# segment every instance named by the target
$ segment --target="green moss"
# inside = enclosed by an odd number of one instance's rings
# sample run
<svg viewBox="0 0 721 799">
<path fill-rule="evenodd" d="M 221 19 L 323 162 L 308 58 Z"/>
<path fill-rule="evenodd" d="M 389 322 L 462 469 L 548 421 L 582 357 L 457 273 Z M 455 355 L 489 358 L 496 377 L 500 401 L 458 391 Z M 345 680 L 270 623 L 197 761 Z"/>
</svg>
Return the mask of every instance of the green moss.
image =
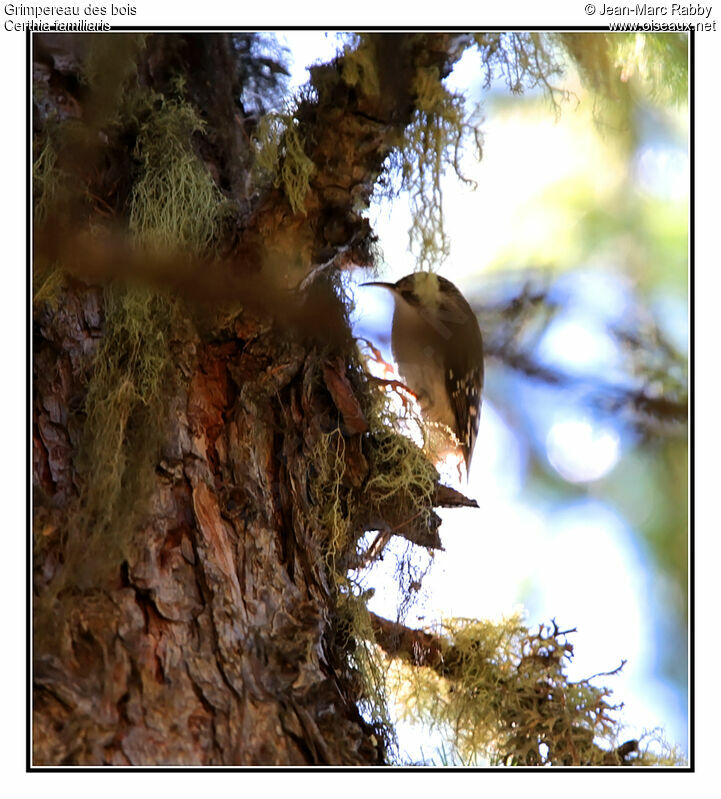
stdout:
<svg viewBox="0 0 721 799">
<path fill-rule="evenodd" d="M 163 98 L 158 100 L 159 105 L 140 126 L 134 153 L 141 166 L 139 175 L 132 189 L 129 227 L 137 242 L 154 252 L 162 253 L 201 254 L 210 249 L 217 239 L 223 222 L 230 211 L 230 205 L 225 200 L 207 168 L 194 153 L 192 146 L 192 135 L 203 130 L 203 122 L 191 105 Z"/>
<path fill-rule="evenodd" d="M 332 589 L 335 608 L 335 634 L 341 650 L 348 654 L 349 666 L 359 683 L 360 707 L 366 717 L 386 738 L 386 746 L 390 745 L 394 736 L 385 693 L 385 668 L 382 654 L 376 645 L 367 606 L 368 597 L 348 572 L 349 557 L 355 552 L 357 540 L 362 533 L 355 522 L 362 498 L 360 492 L 345 482 L 345 440 L 339 428 L 320 437 L 311 455 L 311 513 L 314 517 L 313 522 L 325 535 L 323 550 Z"/>
<path fill-rule="evenodd" d="M 357 520 L 368 504 L 378 508 L 393 503 L 408 509 L 413 519 L 421 518 L 421 523 L 429 521 L 433 510 L 433 499 L 438 473 L 422 449 L 402 433 L 405 422 L 392 407 L 390 398 L 383 388 L 368 378 L 359 357 L 351 357 L 351 373 L 356 393 L 369 428 L 364 440 L 364 453 L 369 466 L 368 476 L 360 488 L 346 478 L 346 441 L 340 427 L 320 436 L 310 456 L 314 476 L 311 482 L 311 493 L 318 523 L 327 532 L 326 549 L 329 566 L 333 572 L 343 571 L 363 531 L 358 529 Z"/>
<path fill-rule="evenodd" d="M 277 188 L 282 188 L 290 204 L 293 213 L 305 213 L 304 205 L 310 184 L 310 180 L 316 168 L 312 160 L 306 155 L 294 109 L 290 106 L 282 113 L 269 113 L 262 118 L 254 137 L 257 167 L 261 174 Z"/>
<path fill-rule="evenodd" d="M 58 301 L 66 282 L 65 274 L 61 270 L 50 267 L 40 268 L 36 265 L 33 271 L 33 307 L 38 308 L 43 304 L 47 303 L 53 311 L 57 309 L 58 305 Z"/>
<path fill-rule="evenodd" d="M 391 186 L 388 194 L 395 195 L 400 188 L 409 192 L 413 220 L 409 233 L 409 245 L 416 258 L 418 270 L 436 270 L 450 252 L 450 243 L 444 225 L 441 180 L 445 170 L 451 167 L 459 178 L 471 186 L 475 185 L 464 176 L 460 162 L 460 154 L 474 152 L 479 160 L 482 155 L 482 138 L 479 129 L 479 107 L 469 111 L 464 96 L 450 91 L 435 67 L 422 67 L 416 70 L 413 86 L 416 110 L 388 164 L 400 177 L 399 186 Z M 547 35 L 535 33 L 490 33 L 474 34 L 475 42 L 481 54 L 482 71 L 479 78 L 486 89 L 496 80 L 504 80 L 513 92 L 520 93 L 526 88 L 543 87 L 554 106 L 559 107 L 559 100 L 567 97 L 567 92 L 557 90 L 550 81 L 562 71 L 557 42 Z M 366 61 L 360 54 L 360 64 Z"/>
<path fill-rule="evenodd" d="M 309 483 L 311 523 L 322 532 L 325 562 L 334 597 L 337 625 L 336 634 L 340 639 L 341 648 L 348 653 L 349 665 L 359 681 L 361 698 L 359 704 L 365 716 L 385 734 L 387 747 L 394 746 L 395 736 L 389 714 L 386 676 L 387 664 L 375 640 L 367 604 L 372 592 L 365 592 L 352 568 L 356 560 L 358 544 L 365 531 L 359 521 L 368 516 L 368 506 L 395 505 L 406 509 L 409 517 L 430 520 L 437 473 L 422 451 L 396 429 L 402 422 L 392 409 L 386 392 L 366 376 L 360 357 L 352 358 L 349 376 L 369 427 L 363 441 L 363 451 L 368 463 L 368 474 L 362 485 L 355 485 L 349 476 L 346 461 L 347 442 L 340 427 L 320 435 L 309 456 Z M 422 575 L 411 568 L 409 554 L 401 560 L 399 571 L 405 569 L 408 580 L 399 579 L 399 608 L 406 607 L 414 597 Z"/>
<path fill-rule="evenodd" d="M 410 496 L 418 516 L 427 522 L 432 512 L 432 501 L 438 474 L 421 449 L 403 435 L 391 429 L 380 429 L 375 436 L 372 451 L 373 473 L 367 484 L 367 490 L 378 504 L 384 504 L 398 498 Z"/>
<path fill-rule="evenodd" d="M 266 179 L 270 177 L 272 182 L 275 182 L 280 152 L 280 147 L 284 122 L 282 115 L 269 113 L 261 118 L 252 139 L 255 150 L 255 165 L 261 175 L 265 175 Z M 276 185 L 280 185 L 279 177 Z"/>
<path fill-rule="evenodd" d="M 661 730 L 656 730 L 644 733 L 639 740 L 639 753 L 635 763 L 639 765 L 654 767 L 676 767 L 689 765 L 680 748 L 670 745 L 666 740 Z"/>
<path fill-rule="evenodd" d="M 447 740 L 454 760 L 465 762 L 480 760 L 496 765 L 619 765 L 620 761 L 613 753 L 620 741 L 621 728 L 612 715 L 621 706 L 610 703 L 610 689 L 593 685 L 590 680 L 569 681 L 564 668 L 574 652 L 565 635 L 552 626 L 532 632 L 515 616 L 498 623 L 458 619 L 447 621 L 436 631 L 443 643 L 440 664 L 436 668 L 397 666 L 390 674 L 406 718 L 424 722 L 437 727 Z M 667 749 L 659 756 L 642 749 L 627 761 L 638 765 L 683 764 L 678 754 Z"/>
<path fill-rule="evenodd" d="M 422 68 L 417 71 L 413 86 L 416 102 L 416 108 L 411 123 L 405 128 L 401 144 L 391 159 L 391 165 L 398 169 L 401 176 L 401 187 L 409 193 L 413 219 L 409 234 L 409 245 L 416 258 L 418 270 L 431 270 L 436 268 L 450 255 L 450 243 L 444 225 L 441 179 L 447 167 L 451 166 L 462 180 L 471 184 L 462 174 L 459 157 L 466 141 L 473 141 L 479 158 L 481 154 L 480 141 L 472 120 L 466 112 L 462 95 L 450 92 L 444 85 L 436 68 Z"/>
<path fill-rule="evenodd" d="M 49 136 L 46 136 L 40 148 L 40 152 L 33 163 L 33 181 L 34 221 L 36 225 L 40 224 L 45 221 L 51 208 L 56 204 L 61 188 L 63 176 L 57 169 L 57 154 Z"/>
<path fill-rule="evenodd" d="M 154 470 L 165 428 L 165 403 L 174 386 L 174 372 L 169 343 L 178 324 L 179 312 L 175 301 L 146 287 L 121 287 L 113 285 L 105 289 L 105 329 L 85 401 L 85 420 L 76 465 L 81 480 L 79 509 L 74 518 L 75 528 L 68 540 L 63 582 L 82 587 L 94 584 L 98 577 L 114 571 L 129 554 L 133 535 L 154 482 Z"/>
<path fill-rule="evenodd" d="M 387 688 L 387 663 L 382 651 L 376 644 L 369 611 L 367 605 L 369 595 L 353 580 L 344 578 L 338 586 L 336 605 L 336 621 L 342 650 L 348 653 L 350 667 L 359 683 L 359 693 L 358 706 L 366 719 L 372 723 L 383 736 L 386 751 L 396 744 L 395 728 L 390 715 Z"/>
<path fill-rule="evenodd" d="M 133 84 L 137 55 L 144 42 L 143 36 L 110 36 L 104 48 L 96 41 L 89 49 L 82 76 L 89 88 L 88 119 L 48 124 L 47 129 L 35 143 L 37 153 L 33 166 L 34 222 L 41 233 L 49 233 L 51 243 L 61 233 L 65 235 L 86 223 L 91 230 L 96 222 L 95 203 L 86 184 L 87 176 L 76 173 L 84 151 L 94 154 L 100 140 L 97 126 L 104 125 L 113 142 L 134 137 L 135 174 L 129 201 L 128 227 L 134 242 L 153 256 L 178 255 L 178 262 L 192 261 L 194 256 L 208 254 L 220 240 L 224 225 L 232 212 L 232 206 L 216 185 L 208 169 L 194 151 L 193 136 L 203 131 L 203 123 L 194 108 L 184 101 L 171 99 Z M 42 299 L 58 282 L 50 275 L 63 264 L 35 262 L 34 281 Z M 103 69 L 116 55 L 119 59 L 111 76 Z"/>
<path fill-rule="evenodd" d="M 368 494 L 373 496 L 377 505 L 402 497 L 411 499 L 414 511 L 425 522 L 429 521 L 433 508 L 433 497 L 439 476 L 432 462 L 434 439 L 425 422 L 416 409 L 403 403 L 398 407 L 398 396 L 381 385 L 368 381 L 363 410 L 372 432 L 372 446 L 369 452 L 371 471 L 367 486 Z M 417 431 L 423 438 L 424 446 L 419 448 L 409 436 Z"/>
<path fill-rule="evenodd" d="M 43 139 L 35 143 L 39 148 L 39 152 L 33 162 L 32 176 L 33 184 L 33 220 L 36 228 L 41 227 L 58 206 L 63 196 L 67 176 L 58 168 L 56 151 L 50 136 L 46 134 Z M 62 273 L 55 268 L 55 264 L 40 258 L 36 255 L 33 264 L 33 306 L 38 307 L 38 303 L 49 302 L 53 303 L 56 299 L 64 281 Z"/>
<path fill-rule="evenodd" d="M 51 111 L 42 135 L 34 143 L 37 153 L 33 166 L 34 221 L 37 226 L 46 221 L 50 215 L 56 216 L 67 211 L 66 205 L 88 200 L 87 174 L 83 171 L 100 150 L 103 141 L 107 142 L 108 131 L 121 127 L 129 122 L 129 111 L 136 97 L 148 94 L 136 88 L 137 62 L 145 42 L 146 34 L 88 34 L 77 47 L 85 53 L 78 77 L 85 86 L 82 95 L 82 118 L 58 119 Z M 41 80 L 33 85 L 39 99 L 49 90 Z"/>
<path fill-rule="evenodd" d="M 480 77 L 484 88 L 489 89 L 495 81 L 503 81 L 512 93 L 521 94 L 527 89 L 542 88 L 548 99 L 557 110 L 560 102 L 569 98 L 568 92 L 554 87 L 553 81 L 563 73 L 564 66 L 560 57 L 558 45 L 561 37 L 557 34 L 534 32 L 510 32 L 502 33 L 486 32 L 474 34 L 474 41 L 480 53 L 483 72 Z"/>
<path fill-rule="evenodd" d="M 361 94 L 372 97 L 379 96 L 380 88 L 376 66 L 375 51 L 372 40 L 367 36 L 361 36 L 357 42 L 344 48 L 341 64 L 341 73 L 343 81 L 350 86 L 357 87 Z"/>
<path fill-rule="evenodd" d="M 154 471 L 167 420 L 166 404 L 176 387 L 176 374 L 170 341 L 188 334 L 178 300 L 154 288 L 114 281 L 104 289 L 104 334 L 97 351 L 83 406 L 72 423 L 78 438 L 76 461 L 79 496 L 65 535 L 64 566 L 48 593 L 49 602 L 67 587 L 86 589 L 103 582 L 131 552 L 154 481 Z M 139 41 L 118 43 L 126 54 L 123 66 L 113 78 L 113 114 L 105 114 L 104 121 L 115 129 L 134 134 L 137 169 L 130 198 L 129 227 L 136 246 L 152 254 L 174 253 L 192 265 L 195 256 L 212 252 L 230 207 L 194 150 L 192 137 L 204 128 L 192 106 L 142 89 L 127 90 Z M 36 222 L 42 222 L 71 201 L 76 201 L 83 186 L 68 185 L 68 176 L 61 171 L 55 145 L 86 138 L 92 128 L 76 131 L 78 122 L 54 126 L 43 142 L 34 165 Z M 64 280 L 62 265 L 35 263 L 36 302 L 52 302 Z M 84 77 L 96 92 L 104 85 L 101 54 L 91 48 Z"/>
<path fill-rule="evenodd" d="M 347 561 L 347 557 L 353 544 L 353 519 L 358 499 L 353 488 L 345 484 L 345 439 L 339 427 L 319 438 L 310 456 L 310 461 L 313 468 L 313 478 L 311 482 L 312 504 L 317 523 L 326 533 L 324 548 L 327 564 L 331 574 L 342 577 L 344 571 L 339 561 Z"/>
</svg>

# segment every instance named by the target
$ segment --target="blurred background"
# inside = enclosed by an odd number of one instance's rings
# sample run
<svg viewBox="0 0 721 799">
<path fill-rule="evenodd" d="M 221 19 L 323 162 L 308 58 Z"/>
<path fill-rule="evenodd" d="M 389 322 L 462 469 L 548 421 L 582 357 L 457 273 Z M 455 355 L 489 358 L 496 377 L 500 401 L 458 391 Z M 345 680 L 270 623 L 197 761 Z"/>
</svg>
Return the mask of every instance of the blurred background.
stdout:
<svg viewBox="0 0 721 799">
<path fill-rule="evenodd" d="M 555 107 L 540 88 L 515 95 L 499 80 L 484 88 L 479 53 L 468 50 L 447 80 L 447 86 L 465 95 L 469 113 L 480 105 L 483 158 L 469 148 L 460 155 L 463 174 L 477 184 L 475 190 L 451 172 L 442 179 L 443 207 L 451 255 L 437 270 L 458 285 L 477 311 L 487 350 L 485 391 L 479 435 L 467 485 L 452 468 L 444 477 L 479 502 L 480 509 L 442 511 L 444 550 L 431 559 L 423 552 L 408 554 L 408 544 L 392 542 L 384 558 L 360 578 L 375 593 L 370 609 L 392 619 L 398 614 L 398 574 L 416 557 L 418 573 L 429 567 L 417 600 L 403 619 L 410 626 L 430 626 L 448 617 L 501 618 L 521 608 L 529 627 L 555 619 L 561 629 L 573 628 L 574 657 L 567 670 L 572 680 L 624 667 L 618 675 L 598 677 L 614 691 L 629 738 L 660 727 L 667 742 L 688 753 L 688 477 L 687 437 L 689 136 L 687 102 L 670 92 L 659 92 L 646 78 L 664 52 L 640 34 L 624 62 L 621 80 L 632 83 L 631 101 L 614 104 L 587 89 L 569 59 L 557 85 L 569 94 Z M 394 281 L 416 268 L 408 233 L 412 220 L 410 198 L 375 201 L 370 215 L 383 252 L 382 279 Z M 379 346 L 389 363 L 392 302 L 386 291 L 356 287 L 368 274 L 354 275 L 355 331 Z M 307 65 L 331 59 L 344 39 L 340 34 L 306 31 L 278 34 L 278 42 L 288 48 L 291 91 L 307 82 Z M 437 760 L 443 743 L 415 725 L 399 724 L 399 749 L 404 760 Z"/>
</svg>

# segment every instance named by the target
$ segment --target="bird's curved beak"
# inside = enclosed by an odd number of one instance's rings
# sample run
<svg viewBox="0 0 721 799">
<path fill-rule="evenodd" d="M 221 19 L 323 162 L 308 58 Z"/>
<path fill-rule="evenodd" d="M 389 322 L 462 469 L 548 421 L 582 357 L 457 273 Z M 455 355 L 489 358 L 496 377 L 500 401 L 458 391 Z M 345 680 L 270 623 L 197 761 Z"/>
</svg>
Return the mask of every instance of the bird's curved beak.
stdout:
<svg viewBox="0 0 721 799">
<path fill-rule="evenodd" d="M 385 288 L 389 290 L 394 291 L 396 288 L 395 284 L 387 282 L 382 282 L 373 281 L 369 282 L 366 282 L 358 285 L 363 286 L 372 286 Z"/>
</svg>

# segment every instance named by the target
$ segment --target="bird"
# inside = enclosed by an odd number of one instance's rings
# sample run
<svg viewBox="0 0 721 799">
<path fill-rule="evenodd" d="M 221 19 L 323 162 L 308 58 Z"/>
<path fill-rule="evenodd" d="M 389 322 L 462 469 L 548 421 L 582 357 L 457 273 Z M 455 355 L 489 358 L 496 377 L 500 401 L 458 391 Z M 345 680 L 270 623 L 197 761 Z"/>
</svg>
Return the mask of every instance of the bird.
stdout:
<svg viewBox="0 0 721 799">
<path fill-rule="evenodd" d="M 424 419 L 450 428 L 462 453 L 468 475 L 479 425 L 484 373 L 482 336 L 476 315 L 459 289 L 448 279 L 429 271 L 418 271 L 405 276 L 395 283 L 375 281 L 367 282 L 361 285 L 380 287 L 392 292 L 395 304 L 391 336 L 392 352 L 402 381 L 416 397 Z"/>
</svg>

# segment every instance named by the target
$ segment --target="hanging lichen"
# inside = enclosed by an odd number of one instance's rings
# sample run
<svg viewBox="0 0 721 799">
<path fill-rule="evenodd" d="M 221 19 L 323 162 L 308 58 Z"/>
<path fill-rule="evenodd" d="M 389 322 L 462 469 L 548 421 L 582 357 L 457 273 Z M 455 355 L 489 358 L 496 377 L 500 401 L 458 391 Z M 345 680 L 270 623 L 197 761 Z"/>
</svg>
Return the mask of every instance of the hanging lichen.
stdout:
<svg viewBox="0 0 721 799">
<path fill-rule="evenodd" d="M 371 38 L 366 35 L 357 37 L 344 48 L 341 66 L 341 75 L 343 80 L 348 86 L 357 87 L 362 94 L 376 97 L 380 92 L 380 88 L 375 59 L 375 50 Z"/>
<path fill-rule="evenodd" d="M 408 193 L 412 214 L 412 223 L 409 233 L 409 245 L 416 258 L 418 270 L 436 270 L 450 254 L 450 243 L 445 229 L 443 209 L 442 178 L 447 166 L 452 166 L 458 176 L 464 180 L 460 162 L 460 157 L 464 143 L 473 140 L 479 159 L 481 155 L 481 142 L 466 110 L 463 96 L 449 91 L 442 83 L 437 68 L 418 69 L 413 88 L 416 98 L 416 108 L 411 124 L 405 128 L 402 144 L 391 158 L 391 164 L 398 169 L 401 177 L 401 188 Z"/>
<path fill-rule="evenodd" d="M 315 164 L 306 154 L 298 123 L 294 116 L 294 109 L 289 105 L 283 113 L 268 113 L 261 120 L 254 138 L 256 153 L 256 163 L 261 174 L 277 188 L 282 188 L 294 213 L 304 213 L 304 202 L 309 189 L 310 179 L 315 171 Z"/>
<path fill-rule="evenodd" d="M 132 534 L 153 484 L 154 469 L 164 432 L 165 403 L 174 385 L 174 371 L 169 345 L 179 320 L 177 302 L 144 286 L 125 287 L 110 285 L 105 290 L 105 315 L 104 335 L 95 360 L 95 366 L 86 397 L 83 436 L 76 462 L 81 479 L 80 508 L 74 518 L 78 529 L 68 544 L 68 567 L 72 572 L 73 585 L 92 585 L 100 571 L 115 569 L 128 554 Z"/>
<path fill-rule="evenodd" d="M 512 32 L 498 33 L 487 32 L 473 34 L 475 44 L 480 54 L 483 72 L 482 77 L 482 86 L 488 90 L 497 81 L 502 81 L 513 94 L 519 94 L 537 88 L 542 88 L 548 99 L 557 111 L 560 110 L 559 102 L 568 98 L 568 92 L 554 85 L 554 79 L 563 74 L 564 68 L 557 36 L 551 33 L 537 32 Z"/>
<path fill-rule="evenodd" d="M 60 190 L 59 185 L 64 177 L 57 168 L 57 155 L 49 137 L 47 135 L 33 164 L 33 207 L 34 221 L 37 226 L 46 220 L 49 210 L 56 204 L 58 195 Z"/>
<path fill-rule="evenodd" d="M 359 683 L 360 704 L 366 718 L 384 733 L 387 747 L 392 745 L 393 727 L 387 710 L 388 706 L 385 694 L 385 670 L 382 655 L 375 645 L 367 603 L 368 597 L 349 574 L 348 566 L 361 534 L 357 522 L 363 496 L 346 478 L 345 454 L 346 444 L 340 427 L 320 437 L 309 458 L 311 479 L 309 485 L 311 495 L 310 512 L 313 524 L 326 535 L 323 547 L 326 567 L 333 593 L 335 609 L 335 634 L 341 650 L 348 653 L 349 666 Z"/>
<path fill-rule="evenodd" d="M 230 210 L 230 205 L 225 200 L 207 168 L 193 151 L 191 142 L 193 134 L 203 130 L 204 124 L 192 106 L 179 101 L 155 97 L 155 107 L 142 124 L 138 133 L 134 154 L 140 165 L 140 173 L 132 189 L 129 228 L 136 241 L 149 250 L 159 254 L 180 253 L 186 255 L 201 254 L 207 251 L 217 239 L 223 222 Z"/>
<path fill-rule="evenodd" d="M 610 702 L 611 690 L 594 685 L 590 679 L 571 681 L 564 671 L 574 651 L 567 635 L 554 625 L 530 631 L 517 615 L 498 623 L 458 619 L 446 621 L 434 634 L 440 647 L 433 666 L 408 666 L 398 659 L 388 673 L 392 684 L 388 689 L 397 695 L 403 718 L 428 723 L 446 740 L 453 762 L 532 766 L 555 765 L 683 765 L 681 755 L 664 747 L 659 755 L 633 741 L 620 745 L 622 728 L 612 715 L 621 707 Z"/>
<path fill-rule="evenodd" d="M 402 422 L 392 408 L 388 394 L 366 374 L 359 357 L 350 357 L 350 376 L 369 429 L 364 438 L 363 452 L 368 464 L 367 478 L 360 484 L 352 479 L 347 466 L 348 442 L 340 426 L 320 436 L 309 456 L 309 512 L 313 526 L 322 532 L 325 563 L 333 590 L 336 613 L 336 634 L 340 640 L 342 650 L 348 652 L 351 667 L 361 685 L 359 704 L 366 718 L 384 732 L 387 748 L 394 745 L 394 733 L 389 714 L 386 686 L 386 663 L 374 637 L 368 605 L 372 593 L 363 588 L 357 566 L 362 557 L 359 547 L 364 531 L 361 520 L 382 514 L 381 507 L 401 507 L 407 519 L 421 526 L 432 517 L 433 496 L 438 474 L 420 448 L 395 428 Z M 414 589 L 399 581 L 399 614 L 414 598 Z M 411 569 L 409 553 L 403 560 L 407 572 L 417 584 L 423 576 Z"/>
<path fill-rule="evenodd" d="M 165 434 L 166 402 L 177 386 L 177 371 L 170 345 L 173 338 L 188 338 L 187 322 L 177 299 L 156 288 L 137 283 L 112 280 L 104 289 L 103 337 L 97 351 L 84 402 L 84 415 L 76 462 L 80 482 L 78 506 L 73 516 L 74 529 L 67 539 L 65 563 L 56 590 L 67 584 L 90 587 L 117 568 L 128 555 L 152 489 L 160 445 Z M 177 256 L 178 262 L 193 264 L 193 257 L 211 252 L 217 243 L 229 205 L 193 149 L 192 136 L 202 131 L 203 124 L 192 106 L 142 89 L 125 94 L 111 125 L 137 132 L 134 152 L 138 167 L 131 193 L 128 223 L 136 249 L 152 256 Z M 41 189 L 41 213 L 52 186 L 54 164 L 51 150 L 43 150 L 37 168 Z M 54 287 L 49 278 L 40 288 L 41 300 Z"/>
<path fill-rule="evenodd" d="M 33 221 L 36 228 L 44 225 L 48 218 L 60 205 L 67 189 L 68 176 L 57 165 L 57 154 L 49 135 L 46 135 L 40 146 L 40 151 L 33 163 L 32 177 L 33 181 Z M 64 277 L 61 271 L 55 268 L 55 263 L 37 255 L 33 264 L 33 302 L 36 307 L 43 302 L 55 303 L 64 282 Z"/>
<path fill-rule="evenodd" d="M 414 509 L 421 524 L 427 524 L 432 512 L 432 498 L 438 478 L 438 473 L 421 449 L 400 432 L 387 427 L 380 429 L 374 441 L 372 453 L 373 473 L 367 484 L 367 490 L 379 504 L 383 504 L 398 501 L 401 495 L 414 497 Z"/>
<path fill-rule="evenodd" d="M 339 563 L 340 559 L 347 554 L 352 543 L 354 507 L 357 501 L 352 486 L 345 485 L 345 439 L 339 427 L 320 437 L 310 457 L 310 462 L 313 466 L 313 479 L 311 485 L 314 512 L 319 525 L 327 534 L 324 549 L 328 568 L 332 574 L 341 574 L 343 570 Z"/>
<path fill-rule="evenodd" d="M 437 270 L 450 253 L 450 242 L 445 229 L 442 184 L 444 172 L 451 167 L 458 178 L 474 189 L 476 184 L 465 176 L 462 159 L 482 158 L 482 135 L 480 129 L 480 106 L 468 102 L 464 95 L 450 90 L 435 67 L 422 67 L 417 69 L 413 85 L 415 109 L 411 123 L 405 129 L 397 148 L 389 157 L 386 175 L 386 195 L 393 196 L 404 190 L 409 196 L 412 218 L 409 239 L 410 250 L 415 254 L 417 270 Z M 555 106 L 568 94 L 555 88 L 550 81 L 562 71 L 561 63 L 552 40 L 539 33 L 474 33 L 474 41 L 481 53 L 482 83 L 486 89 L 496 80 L 504 80 L 512 91 L 518 93 L 541 84 Z"/>
<path fill-rule="evenodd" d="M 385 737 L 384 746 L 386 751 L 394 749 L 397 745 L 396 735 L 389 708 L 387 671 L 388 665 L 381 650 L 375 643 L 368 603 L 372 594 L 366 591 L 354 581 L 347 579 L 346 584 L 339 591 L 337 606 L 338 617 L 341 621 L 341 628 L 345 627 L 345 640 L 342 647 L 350 653 L 351 666 L 361 685 L 360 697 L 358 703 L 361 712 Z"/>
</svg>

